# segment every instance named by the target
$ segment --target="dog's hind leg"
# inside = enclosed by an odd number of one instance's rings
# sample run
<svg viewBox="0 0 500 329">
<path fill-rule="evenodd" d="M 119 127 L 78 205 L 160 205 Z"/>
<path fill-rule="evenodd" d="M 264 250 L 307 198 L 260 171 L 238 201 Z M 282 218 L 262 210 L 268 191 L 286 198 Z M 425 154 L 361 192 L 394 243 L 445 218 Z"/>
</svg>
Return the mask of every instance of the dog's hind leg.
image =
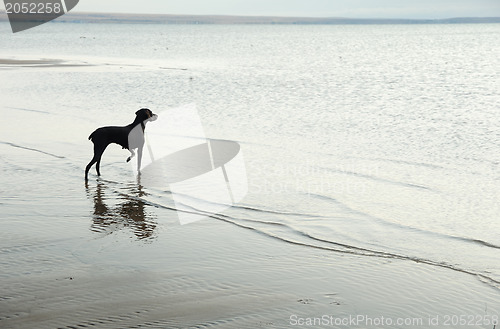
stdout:
<svg viewBox="0 0 500 329">
<path fill-rule="evenodd" d="M 97 162 L 97 158 L 95 154 L 94 156 L 87 166 L 86 165 L 85 174 L 85 179 L 87 182 L 88 178 L 88 173 L 93 164 Z"/>
<path fill-rule="evenodd" d="M 108 145 L 104 145 L 104 146 L 95 147 L 95 155 L 97 156 L 96 163 L 96 171 L 98 176 L 100 176 L 100 164 L 102 156 L 107 146 Z"/>
<path fill-rule="evenodd" d="M 94 146 L 94 155 L 92 159 L 86 167 L 85 174 L 85 180 L 88 180 L 88 173 L 93 164 L 97 163 L 96 168 L 96 170 L 99 177 L 100 175 L 100 163 L 102 155 L 107 146 L 95 145 Z"/>
</svg>

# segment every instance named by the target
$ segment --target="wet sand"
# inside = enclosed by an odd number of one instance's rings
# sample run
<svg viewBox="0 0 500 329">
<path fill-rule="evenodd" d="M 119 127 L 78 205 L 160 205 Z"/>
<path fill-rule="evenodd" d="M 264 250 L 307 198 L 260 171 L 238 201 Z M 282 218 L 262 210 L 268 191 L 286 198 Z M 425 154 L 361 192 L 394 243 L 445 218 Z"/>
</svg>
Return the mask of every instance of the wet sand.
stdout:
<svg viewBox="0 0 500 329">
<path fill-rule="evenodd" d="M 0 59 L 0 68 L 19 67 L 35 67 L 40 68 L 69 67 L 90 66 L 86 63 L 73 63 L 69 61 L 58 59 Z"/>
<path fill-rule="evenodd" d="M 72 328 L 83 327 L 116 328 L 140 327 L 151 328 L 172 328 L 196 326 L 213 326 L 223 328 L 285 328 L 291 326 L 297 317 L 306 318 L 329 316 L 340 319 L 363 316 L 374 319 L 384 317 L 422 319 L 414 327 L 427 327 L 430 317 L 440 316 L 443 321 L 446 314 L 484 314 L 488 305 L 493 305 L 496 291 L 486 287 L 478 287 L 475 294 L 467 293 L 469 285 L 479 285 L 474 278 L 441 269 L 430 268 L 426 265 L 334 254 L 286 244 L 228 224 L 207 220 L 192 225 L 163 228 L 155 242 L 142 244 L 136 241 L 116 241 L 122 239 L 112 236 L 96 239 L 7 246 L 2 248 L 3 257 L 11 266 L 22 266 L 29 262 L 38 263 L 31 272 L 2 280 L 1 323 L 4 328 Z M 368 325 L 361 320 L 357 325 L 335 326 L 340 327 L 403 327 Z M 54 259 L 54 249 L 62 248 L 63 252 L 57 251 L 58 259 Z"/>
<path fill-rule="evenodd" d="M 55 58 L 25 59 L 18 58 L 14 59 L 4 58 L 0 58 L 0 70 L 12 70 L 21 68 L 26 69 L 31 68 L 36 69 L 40 68 L 53 69 L 82 69 L 79 71 L 92 70 L 109 70 L 113 71 L 126 69 L 127 70 L 144 70 L 143 65 L 138 65 L 132 61 L 124 62 L 114 59 L 104 60 L 91 62 L 82 60 L 77 58 L 71 58 L 59 59 Z M 181 67 L 166 67 L 152 61 L 146 69 L 175 70 L 185 71 L 188 69 Z"/>
</svg>

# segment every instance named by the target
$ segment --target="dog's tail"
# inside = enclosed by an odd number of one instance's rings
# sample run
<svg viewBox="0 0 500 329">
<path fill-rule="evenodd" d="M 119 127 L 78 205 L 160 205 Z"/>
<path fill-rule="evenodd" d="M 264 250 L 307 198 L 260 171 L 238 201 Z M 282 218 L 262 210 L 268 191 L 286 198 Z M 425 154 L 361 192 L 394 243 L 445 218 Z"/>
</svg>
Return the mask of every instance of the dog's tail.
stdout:
<svg viewBox="0 0 500 329">
<path fill-rule="evenodd" d="M 94 134 L 97 132 L 95 131 L 87 138 L 93 142 Z"/>
</svg>

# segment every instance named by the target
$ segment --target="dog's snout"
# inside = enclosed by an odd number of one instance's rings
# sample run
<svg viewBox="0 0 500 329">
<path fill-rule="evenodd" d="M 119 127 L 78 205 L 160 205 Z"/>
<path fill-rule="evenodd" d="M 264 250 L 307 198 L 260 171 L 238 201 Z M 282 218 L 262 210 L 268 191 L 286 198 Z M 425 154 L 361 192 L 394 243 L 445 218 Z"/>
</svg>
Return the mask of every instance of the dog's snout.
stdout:
<svg viewBox="0 0 500 329">
<path fill-rule="evenodd" d="M 150 110 L 148 110 L 147 113 L 148 119 L 152 119 L 150 120 L 152 121 L 156 120 L 157 115 L 155 114 Z"/>
</svg>

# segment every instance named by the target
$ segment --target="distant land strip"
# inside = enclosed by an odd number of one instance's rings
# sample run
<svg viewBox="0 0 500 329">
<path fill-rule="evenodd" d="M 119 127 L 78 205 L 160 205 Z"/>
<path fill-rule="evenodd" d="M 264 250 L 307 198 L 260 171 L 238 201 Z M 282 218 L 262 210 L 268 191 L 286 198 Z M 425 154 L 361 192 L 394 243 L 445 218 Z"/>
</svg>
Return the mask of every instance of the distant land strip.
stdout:
<svg viewBox="0 0 500 329">
<path fill-rule="evenodd" d="M 452 24 L 475 23 L 500 23 L 500 17 L 465 17 L 441 19 L 383 19 L 377 18 L 367 19 L 353 18 L 331 17 L 292 17 L 270 16 L 239 16 L 217 15 L 180 15 L 158 14 L 130 14 L 108 13 L 89 13 L 71 12 L 56 19 L 54 22 L 67 23 L 103 23 L 126 24 L 328 24 L 332 25 L 379 24 Z M 5 11 L 0 11 L 0 21 L 8 21 Z"/>
</svg>

